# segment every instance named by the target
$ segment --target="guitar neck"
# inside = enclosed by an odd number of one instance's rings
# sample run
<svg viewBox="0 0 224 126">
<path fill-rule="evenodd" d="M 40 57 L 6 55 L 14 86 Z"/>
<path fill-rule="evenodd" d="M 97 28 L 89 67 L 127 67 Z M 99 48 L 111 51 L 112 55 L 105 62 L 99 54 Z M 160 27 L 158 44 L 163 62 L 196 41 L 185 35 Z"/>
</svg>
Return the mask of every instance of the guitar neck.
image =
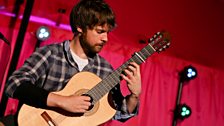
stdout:
<svg viewBox="0 0 224 126">
<path fill-rule="evenodd" d="M 121 81 L 121 77 L 120 76 L 124 69 L 127 68 L 130 62 L 134 62 L 140 65 L 141 63 L 145 62 L 146 59 L 155 52 L 155 50 L 149 43 L 148 45 L 138 52 L 134 53 L 132 57 L 122 65 L 113 72 L 98 84 L 86 93 L 93 98 L 93 104 L 95 103 L 111 90 L 114 87 Z"/>
<path fill-rule="evenodd" d="M 162 32 L 157 32 L 153 37 L 148 40 L 149 44 L 142 49 L 138 52 L 134 53 L 131 58 L 118 68 L 103 80 L 98 84 L 91 89 L 85 94 L 90 95 L 93 101 L 92 100 L 93 105 L 95 103 L 111 90 L 114 87 L 120 82 L 121 78 L 120 76 L 124 69 L 127 68 L 130 62 L 134 62 L 140 65 L 142 62 L 146 62 L 144 61 L 155 52 L 160 52 L 164 50 L 170 46 L 170 35 L 169 33 L 165 31 L 160 31 Z"/>
</svg>

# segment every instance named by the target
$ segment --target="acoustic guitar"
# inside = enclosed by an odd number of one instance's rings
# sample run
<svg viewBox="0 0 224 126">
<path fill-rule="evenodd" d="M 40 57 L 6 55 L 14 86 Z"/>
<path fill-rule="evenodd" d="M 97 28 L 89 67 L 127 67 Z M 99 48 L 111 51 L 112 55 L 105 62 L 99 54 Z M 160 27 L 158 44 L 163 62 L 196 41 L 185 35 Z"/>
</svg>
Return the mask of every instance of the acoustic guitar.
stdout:
<svg viewBox="0 0 224 126">
<path fill-rule="evenodd" d="M 155 52 L 160 52 L 164 50 L 169 47 L 170 43 L 170 36 L 168 32 L 162 31 L 163 32 L 158 32 L 152 37 L 148 40 L 149 43 L 142 49 L 138 52 L 135 52 L 129 60 L 128 60 L 122 65 L 104 79 L 102 80 L 94 74 L 89 72 L 81 72 L 74 75 L 69 81 L 65 88 L 60 91 L 54 93 L 66 96 L 74 94 L 81 95 L 86 95 L 91 97 L 91 102 L 93 107 L 85 113 L 71 113 L 61 109 L 57 108 L 47 108 L 45 109 L 37 108 L 24 104 L 19 111 L 18 118 L 18 125 L 21 126 L 94 126 L 99 125 L 111 119 L 114 115 L 116 111 L 112 106 L 109 101 L 108 92 L 120 82 L 120 74 L 122 73 L 123 69 L 127 68 L 128 64 L 131 62 L 135 62 L 138 64 L 145 62 L 145 60 Z"/>
</svg>

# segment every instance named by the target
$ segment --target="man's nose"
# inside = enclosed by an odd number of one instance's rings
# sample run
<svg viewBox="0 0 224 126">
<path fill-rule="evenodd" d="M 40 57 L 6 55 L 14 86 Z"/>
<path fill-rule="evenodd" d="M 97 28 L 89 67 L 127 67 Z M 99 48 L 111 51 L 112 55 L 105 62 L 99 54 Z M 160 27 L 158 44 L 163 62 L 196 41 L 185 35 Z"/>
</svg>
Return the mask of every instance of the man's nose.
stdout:
<svg viewBox="0 0 224 126">
<path fill-rule="evenodd" d="M 104 33 L 102 36 L 102 40 L 105 42 L 109 41 L 108 40 L 108 33 Z"/>
</svg>

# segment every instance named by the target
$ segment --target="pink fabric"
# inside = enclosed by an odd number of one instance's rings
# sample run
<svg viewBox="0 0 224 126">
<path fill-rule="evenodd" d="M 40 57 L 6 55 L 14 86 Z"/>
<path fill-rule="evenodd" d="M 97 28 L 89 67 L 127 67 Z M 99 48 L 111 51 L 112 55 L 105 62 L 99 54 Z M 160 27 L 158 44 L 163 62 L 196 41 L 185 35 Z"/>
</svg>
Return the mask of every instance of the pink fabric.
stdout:
<svg viewBox="0 0 224 126">
<path fill-rule="evenodd" d="M 224 106 L 224 73 L 220 71 L 197 64 L 179 59 L 164 54 L 167 53 L 162 53 L 160 54 L 156 54 L 147 59 L 147 61 L 141 65 L 142 85 L 142 91 L 140 101 L 140 110 L 138 116 L 132 118 L 125 123 L 121 123 L 117 121 L 110 121 L 104 125 L 109 126 L 170 126 L 172 123 L 173 112 L 177 93 L 178 83 L 178 72 L 188 65 L 194 65 L 198 71 L 198 77 L 188 83 L 184 83 L 182 95 L 181 103 L 186 103 L 191 107 L 192 111 L 192 115 L 187 119 L 181 122 L 177 122 L 179 126 L 220 126 L 224 124 L 224 110 L 222 106 Z M 116 68 L 118 67 L 132 55 L 134 50 L 139 51 L 138 45 L 134 47 L 130 47 L 129 45 L 121 45 L 117 37 L 113 33 L 110 37 L 110 41 L 104 49 L 101 54 L 104 57 Z M 36 40 L 32 33 L 27 33 L 25 39 L 21 53 L 19 62 L 17 67 L 21 66 L 24 61 L 33 51 Z M 1 43 L 0 46 L 0 60 L 1 66 L 0 77 L 4 76 L 6 67 L 5 59 L 7 56 L 6 46 Z M 58 40 L 69 39 L 68 37 L 69 35 L 71 39 L 71 34 L 65 35 L 66 31 L 60 32 L 56 31 L 51 34 L 53 39 L 41 44 L 43 45 L 48 44 L 54 41 Z M 17 107 L 17 101 L 9 100 L 7 107 L 6 114 L 10 114 L 15 113 Z M 121 83 L 122 91 L 124 95 L 129 93 L 124 83 Z M 1 86 L 4 86 L 5 81 L 1 78 Z M 15 37 L 12 38 L 12 44 L 15 40 Z M 1 92 L 2 95 L 2 89 Z"/>
</svg>

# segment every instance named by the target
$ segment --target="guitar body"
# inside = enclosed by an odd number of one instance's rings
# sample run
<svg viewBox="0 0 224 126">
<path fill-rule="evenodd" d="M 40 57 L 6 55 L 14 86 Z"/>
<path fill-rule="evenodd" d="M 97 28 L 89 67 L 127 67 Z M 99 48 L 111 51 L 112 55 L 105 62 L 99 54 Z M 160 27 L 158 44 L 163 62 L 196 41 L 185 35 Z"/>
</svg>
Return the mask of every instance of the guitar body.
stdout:
<svg viewBox="0 0 224 126">
<path fill-rule="evenodd" d="M 117 110 L 113 109 L 109 103 L 108 98 L 108 93 L 102 97 L 94 106 L 92 109 L 83 114 L 77 114 L 60 111 L 49 109 L 43 109 L 32 107 L 27 105 L 23 105 L 20 110 L 18 116 L 18 125 L 21 126 L 94 126 L 99 125 L 103 123 L 112 118 L 116 111 Z M 75 74 L 70 80 L 63 90 L 54 93 L 66 96 L 74 94 L 74 93 L 80 95 L 88 91 L 102 80 L 99 77 L 92 73 L 88 72 L 82 72 Z M 52 120 L 55 124 L 52 124 L 47 121 L 40 115 L 44 113 L 45 111 L 47 114 Z"/>
</svg>

